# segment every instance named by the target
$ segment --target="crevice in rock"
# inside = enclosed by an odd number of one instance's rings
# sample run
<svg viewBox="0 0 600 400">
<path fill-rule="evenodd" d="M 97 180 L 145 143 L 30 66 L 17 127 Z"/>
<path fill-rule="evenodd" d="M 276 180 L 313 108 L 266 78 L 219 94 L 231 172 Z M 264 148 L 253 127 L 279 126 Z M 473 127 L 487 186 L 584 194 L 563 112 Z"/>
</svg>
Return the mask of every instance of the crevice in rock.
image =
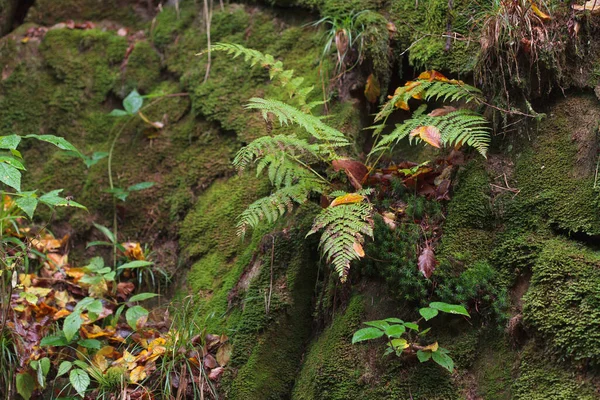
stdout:
<svg viewBox="0 0 600 400">
<path fill-rule="evenodd" d="M 35 0 L 20 0 L 16 2 L 13 19 L 12 26 L 11 28 L 14 29 L 21 25 L 24 21 L 30 8 L 35 4 Z"/>
</svg>

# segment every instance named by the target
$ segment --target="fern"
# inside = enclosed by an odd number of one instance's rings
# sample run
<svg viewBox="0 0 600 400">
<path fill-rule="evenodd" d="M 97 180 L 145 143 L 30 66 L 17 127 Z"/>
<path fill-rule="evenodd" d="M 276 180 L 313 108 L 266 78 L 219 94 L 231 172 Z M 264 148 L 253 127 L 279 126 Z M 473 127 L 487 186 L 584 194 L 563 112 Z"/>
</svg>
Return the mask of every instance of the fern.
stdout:
<svg viewBox="0 0 600 400">
<path fill-rule="evenodd" d="M 270 224 L 286 213 L 293 211 L 294 203 L 301 204 L 307 201 L 311 192 L 322 193 L 325 187 L 322 183 L 312 179 L 303 179 L 296 184 L 280 188 L 270 195 L 259 199 L 252 203 L 240 216 L 237 225 L 237 232 L 238 236 L 243 236 L 249 227 L 254 228 L 265 218 Z"/>
<path fill-rule="evenodd" d="M 460 144 L 465 144 L 474 147 L 479 153 L 485 157 L 490 141 L 490 135 L 491 129 L 486 126 L 487 120 L 473 111 L 463 109 L 457 110 L 441 116 L 417 115 L 401 124 L 396 125 L 395 129 L 389 134 L 382 136 L 382 138 L 372 150 L 371 154 L 386 150 L 396 144 L 402 139 L 408 136 L 415 129 L 421 126 L 435 126 L 440 130 L 442 144 L 449 146 Z M 419 136 L 415 136 L 410 140 L 420 141 Z"/>
<path fill-rule="evenodd" d="M 218 43 L 210 47 L 210 51 L 224 51 L 236 58 L 243 55 L 245 61 L 250 63 L 251 67 L 259 64 L 263 67 L 268 69 L 270 80 L 277 82 L 285 90 L 287 95 L 296 102 L 301 110 L 307 113 L 318 104 L 322 104 L 322 101 L 307 103 L 307 98 L 314 88 L 313 86 L 307 86 L 303 87 L 304 81 L 304 77 L 294 77 L 294 70 L 285 70 L 281 61 L 276 60 L 272 55 L 264 54 L 259 51 L 253 49 L 249 49 L 239 44 L 227 43 Z"/>
<path fill-rule="evenodd" d="M 294 135 L 277 135 L 275 136 L 264 136 L 256 139 L 249 144 L 238 151 L 233 161 L 233 165 L 240 171 L 244 170 L 250 163 L 265 156 L 266 155 L 278 151 L 282 151 L 292 155 L 310 155 L 318 158 L 319 146 L 314 144 L 309 144 L 306 140 L 298 138 Z"/>
<path fill-rule="evenodd" d="M 351 262 L 361 258 L 362 246 L 364 235 L 373 238 L 372 207 L 370 203 L 358 202 L 359 203 L 343 204 L 326 208 L 316 217 L 312 229 L 306 236 L 313 234 L 322 229 L 324 230 L 320 239 L 320 247 L 323 257 L 334 267 L 342 282 L 346 281 Z"/>
</svg>

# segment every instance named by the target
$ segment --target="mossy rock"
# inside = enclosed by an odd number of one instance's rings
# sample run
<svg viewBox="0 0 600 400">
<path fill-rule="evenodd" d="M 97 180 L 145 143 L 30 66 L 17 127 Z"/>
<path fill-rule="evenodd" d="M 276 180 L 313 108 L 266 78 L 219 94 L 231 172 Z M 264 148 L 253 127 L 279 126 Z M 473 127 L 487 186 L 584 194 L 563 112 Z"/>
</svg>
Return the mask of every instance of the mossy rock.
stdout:
<svg viewBox="0 0 600 400">
<path fill-rule="evenodd" d="M 50 26 L 60 22 L 65 22 L 69 20 L 84 21 L 95 21 L 108 20 L 115 21 L 130 26 L 137 27 L 141 25 L 140 21 L 150 16 L 146 10 L 146 16 L 142 13 L 136 12 L 136 6 L 138 2 L 133 0 L 103 0 L 99 2 L 95 0 L 36 0 L 34 5 L 28 12 L 26 20 L 32 22 L 42 25 Z"/>
<path fill-rule="evenodd" d="M 600 361 L 600 349 L 595 345 L 600 339 L 600 327 L 598 323 L 600 316 L 600 255 L 574 242 L 559 238 L 543 242 L 543 248 L 533 267 L 530 288 L 523 298 L 524 306 L 523 313 L 524 321 L 529 328 L 544 337 L 556 355 L 561 358 L 586 361 L 597 365 Z"/>
</svg>

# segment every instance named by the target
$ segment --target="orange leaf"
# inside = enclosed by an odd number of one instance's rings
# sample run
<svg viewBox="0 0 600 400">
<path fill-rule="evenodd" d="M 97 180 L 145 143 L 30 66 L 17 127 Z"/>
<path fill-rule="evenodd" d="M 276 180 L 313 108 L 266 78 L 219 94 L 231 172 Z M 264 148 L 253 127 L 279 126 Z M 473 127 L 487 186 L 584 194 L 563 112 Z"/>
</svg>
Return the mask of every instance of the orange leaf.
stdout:
<svg viewBox="0 0 600 400">
<path fill-rule="evenodd" d="M 66 309 L 63 308 L 54 314 L 53 318 L 55 321 L 62 318 L 67 316 L 71 314 L 71 312 Z"/>
<path fill-rule="evenodd" d="M 552 19 L 551 17 L 540 10 L 535 3 L 532 2 L 531 5 L 531 9 L 538 17 L 544 21 L 547 21 Z"/>
<path fill-rule="evenodd" d="M 354 242 L 353 245 L 353 249 L 357 254 L 360 258 L 364 257 L 365 253 L 363 248 L 361 244 L 357 242 Z"/>
<path fill-rule="evenodd" d="M 365 96 L 369 102 L 374 103 L 376 102 L 380 95 L 380 85 L 378 79 L 372 74 L 370 74 L 367 81 L 364 92 Z"/>
<path fill-rule="evenodd" d="M 354 193 L 344 195 L 340 196 L 333 200 L 329 207 L 333 207 L 344 204 L 348 204 L 357 203 L 362 201 L 366 198 L 364 196 Z"/>
<path fill-rule="evenodd" d="M 429 144 L 437 148 L 441 148 L 441 134 L 438 128 L 434 126 L 421 126 L 411 131 L 410 136 L 412 138 L 418 136 L 424 141 Z"/>
<path fill-rule="evenodd" d="M 434 70 L 429 70 L 431 71 L 426 71 L 420 74 L 417 79 L 423 80 L 436 81 L 448 82 L 449 80 L 444 75 L 439 72 Z"/>
<path fill-rule="evenodd" d="M 125 249 L 125 256 L 129 258 L 129 259 L 138 260 L 145 260 L 145 259 L 141 246 L 139 242 L 125 242 L 127 243 L 122 243 L 122 245 Z"/>
</svg>

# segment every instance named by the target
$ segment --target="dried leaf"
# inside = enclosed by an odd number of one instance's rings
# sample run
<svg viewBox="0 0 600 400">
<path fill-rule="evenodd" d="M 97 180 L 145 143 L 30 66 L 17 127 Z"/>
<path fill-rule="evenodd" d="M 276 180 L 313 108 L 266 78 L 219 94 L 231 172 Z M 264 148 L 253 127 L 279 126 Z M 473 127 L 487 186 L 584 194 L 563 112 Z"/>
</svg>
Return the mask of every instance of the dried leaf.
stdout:
<svg viewBox="0 0 600 400">
<path fill-rule="evenodd" d="M 423 274 L 425 278 L 429 278 L 435 269 L 436 265 L 436 260 L 435 255 L 432 249 L 428 244 L 423 249 L 418 259 L 418 263 L 419 271 Z"/>
<path fill-rule="evenodd" d="M 132 383 L 136 383 L 141 381 L 147 377 L 147 374 L 144 366 L 136 366 L 131 372 L 129 378 Z"/>
<path fill-rule="evenodd" d="M 426 71 L 422 73 L 418 76 L 418 79 L 423 80 L 436 81 L 449 82 L 449 79 L 439 72 L 434 70 L 429 70 L 431 71 Z"/>
<path fill-rule="evenodd" d="M 397 32 L 397 29 L 394 23 L 392 22 L 388 22 L 386 25 L 387 28 L 390 33 L 394 33 Z"/>
<path fill-rule="evenodd" d="M 435 109 L 428 114 L 430 116 L 434 117 L 438 117 L 446 115 L 457 110 L 455 107 L 449 106 L 445 106 L 440 108 Z"/>
<path fill-rule="evenodd" d="M 540 10 L 536 4 L 532 2 L 531 5 L 531 9 L 538 17 L 544 21 L 547 21 L 552 19 L 551 17 Z"/>
<path fill-rule="evenodd" d="M 337 159 L 332 161 L 332 165 L 335 171 L 344 170 L 354 188 L 358 190 L 362 189 L 362 184 L 367 176 L 369 171 L 367 167 L 362 163 L 358 161 L 350 159 Z"/>
<path fill-rule="evenodd" d="M 359 194 L 353 193 L 352 193 L 340 196 L 333 200 L 329 207 L 333 207 L 344 204 L 348 204 L 357 203 L 362 201 L 366 198 L 365 197 Z"/>
<path fill-rule="evenodd" d="M 380 85 L 378 79 L 372 74 L 370 74 L 367 81 L 364 92 L 366 99 L 371 103 L 376 103 L 381 93 L 380 89 Z"/>
<path fill-rule="evenodd" d="M 437 148 L 441 148 L 441 134 L 438 128 L 434 126 L 430 125 L 428 126 L 421 126 L 412 130 L 409 136 L 412 138 L 418 136 L 424 141 L 429 144 Z"/>
<path fill-rule="evenodd" d="M 354 242 L 353 245 L 353 249 L 360 258 L 364 257 L 365 253 L 363 248 L 361 244 L 357 242 Z"/>
<path fill-rule="evenodd" d="M 600 13 L 600 1 L 596 0 L 589 0 L 584 3 L 584 5 L 579 5 L 575 4 L 572 6 L 575 11 L 589 11 L 593 13 Z"/>
<path fill-rule="evenodd" d="M 208 368 L 212 369 L 217 367 L 217 362 L 213 356 L 209 354 L 208 354 L 204 357 L 203 361 L 205 366 Z"/>
<path fill-rule="evenodd" d="M 230 344 L 226 344 L 222 346 L 221 346 L 217 352 L 216 357 L 217 361 L 219 365 L 224 366 L 228 364 L 230 360 L 232 351 L 232 347 Z"/>
<path fill-rule="evenodd" d="M 143 251 L 139 242 L 125 242 L 127 243 L 122 243 L 122 245 L 125 249 L 124 255 L 127 257 L 131 260 L 145 260 L 144 256 Z"/>
<path fill-rule="evenodd" d="M 209 374 L 209 379 L 215 381 L 217 380 L 224 371 L 224 368 L 220 367 L 216 367 L 218 368 L 214 368 Z"/>
<path fill-rule="evenodd" d="M 427 346 L 420 350 L 424 351 L 428 351 L 435 352 L 437 351 L 439 347 L 438 342 L 436 342 Z"/>
</svg>

